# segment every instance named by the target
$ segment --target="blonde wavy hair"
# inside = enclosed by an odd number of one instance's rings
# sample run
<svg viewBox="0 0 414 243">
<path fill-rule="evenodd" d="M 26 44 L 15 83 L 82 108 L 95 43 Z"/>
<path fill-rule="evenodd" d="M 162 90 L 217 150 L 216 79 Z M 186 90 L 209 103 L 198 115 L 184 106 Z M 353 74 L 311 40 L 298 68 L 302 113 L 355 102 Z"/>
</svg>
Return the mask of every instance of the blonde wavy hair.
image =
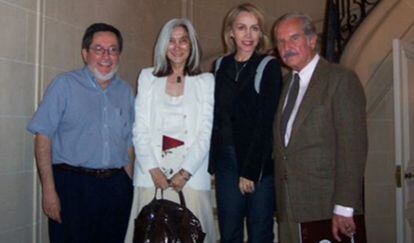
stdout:
<svg viewBox="0 0 414 243">
<path fill-rule="evenodd" d="M 265 23 L 265 19 L 263 11 L 256 6 L 250 3 L 244 3 L 235 7 L 228 12 L 225 18 L 223 26 L 223 35 L 225 46 L 225 53 L 232 53 L 237 51 L 237 47 L 234 41 L 231 36 L 231 32 L 235 21 L 237 17 L 241 12 L 245 12 L 253 14 L 257 18 L 259 27 L 261 32 L 258 45 L 257 44 L 256 51 L 259 53 L 266 53 L 270 48 L 270 41 L 266 31 Z"/>
</svg>

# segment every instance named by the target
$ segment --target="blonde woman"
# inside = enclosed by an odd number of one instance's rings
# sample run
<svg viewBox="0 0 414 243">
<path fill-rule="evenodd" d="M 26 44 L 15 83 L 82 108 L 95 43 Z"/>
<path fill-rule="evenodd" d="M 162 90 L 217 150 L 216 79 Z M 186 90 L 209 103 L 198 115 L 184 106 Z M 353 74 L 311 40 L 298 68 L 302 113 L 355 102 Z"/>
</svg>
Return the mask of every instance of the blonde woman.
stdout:
<svg viewBox="0 0 414 243">
<path fill-rule="evenodd" d="M 278 103 L 281 86 L 281 73 L 279 62 L 275 59 L 271 59 L 264 68 L 259 87 L 255 87 L 255 75 L 259 65 L 268 55 L 264 54 L 268 46 L 268 41 L 265 31 L 263 14 L 258 8 L 251 4 L 246 3 L 233 8 L 226 17 L 224 25 L 224 38 L 228 54 L 222 58 L 216 74 L 215 107 L 213 136 L 212 143 L 212 158 L 210 166 L 210 172 L 215 173 L 219 225 L 221 242 L 243 242 L 244 219 L 247 220 L 248 242 L 273 242 L 273 216 L 275 207 L 272 150 L 272 122 Z"/>
</svg>

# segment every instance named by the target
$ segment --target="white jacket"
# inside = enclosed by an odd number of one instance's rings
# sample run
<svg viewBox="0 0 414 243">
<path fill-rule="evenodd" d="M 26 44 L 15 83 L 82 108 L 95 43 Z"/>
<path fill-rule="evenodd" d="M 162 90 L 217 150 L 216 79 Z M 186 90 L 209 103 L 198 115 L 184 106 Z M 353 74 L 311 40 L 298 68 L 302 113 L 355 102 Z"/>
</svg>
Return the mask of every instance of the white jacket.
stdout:
<svg viewBox="0 0 414 243">
<path fill-rule="evenodd" d="M 186 185 L 197 190 L 209 190 L 211 182 L 208 170 L 209 152 L 213 118 L 214 100 L 214 76 L 209 73 L 205 73 L 195 76 L 185 76 L 185 80 L 183 104 L 184 107 L 186 127 L 184 143 L 186 152 L 181 167 L 193 175 Z M 149 170 L 161 166 L 162 143 L 163 97 L 165 93 L 167 77 L 155 77 L 152 73 L 154 68 L 146 68 L 141 71 L 138 81 L 138 91 L 135 106 L 135 122 L 133 128 L 133 140 L 136 156 L 134 179 L 134 186 L 147 187 L 152 187 L 154 186 Z"/>
</svg>

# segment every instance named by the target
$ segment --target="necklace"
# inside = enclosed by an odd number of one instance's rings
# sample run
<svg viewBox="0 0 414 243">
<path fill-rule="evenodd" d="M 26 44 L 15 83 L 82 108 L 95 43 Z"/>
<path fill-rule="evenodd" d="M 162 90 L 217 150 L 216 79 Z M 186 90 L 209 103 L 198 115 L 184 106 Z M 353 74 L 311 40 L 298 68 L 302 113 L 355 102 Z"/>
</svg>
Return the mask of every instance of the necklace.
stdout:
<svg viewBox="0 0 414 243">
<path fill-rule="evenodd" d="M 176 83 L 180 84 L 182 82 L 181 77 L 182 76 L 177 76 Z"/>
<path fill-rule="evenodd" d="M 237 82 L 239 78 L 239 76 L 241 72 L 245 67 L 247 65 L 247 61 L 243 62 L 238 62 L 236 59 L 235 62 L 235 67 L 236 73 L 235 78 L 235 82 Z M 241 65 L 240 67 L 238 66 Z"/>
</svg>

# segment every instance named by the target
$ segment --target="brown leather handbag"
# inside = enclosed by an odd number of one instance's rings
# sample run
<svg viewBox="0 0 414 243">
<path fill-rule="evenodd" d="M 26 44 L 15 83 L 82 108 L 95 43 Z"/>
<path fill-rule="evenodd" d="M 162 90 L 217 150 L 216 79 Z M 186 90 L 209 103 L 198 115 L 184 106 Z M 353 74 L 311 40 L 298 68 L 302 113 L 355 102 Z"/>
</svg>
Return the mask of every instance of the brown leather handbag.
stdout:
<svg viewBox="0 0 414 243">
<path fill-rule="evenodd" d="M 180 204 L 174 202 L 169 200 L 163 199 L 163 192 L 161 189 L 161 199 L 156 199 L 157 192 L 157 188 L 154 197 L 150 203 L 143 207 L 135 221 L 135 225 L 133 241 L 135 243 L 156 243 L 160 242 L 177 243 L 203 243 L 206 234 L 202 231 L 202 228 L 200 222 L 197 218 L 186 206 L 184 196 L 182 192 L 178 192 L 180 200 Z"/>
</svg>

